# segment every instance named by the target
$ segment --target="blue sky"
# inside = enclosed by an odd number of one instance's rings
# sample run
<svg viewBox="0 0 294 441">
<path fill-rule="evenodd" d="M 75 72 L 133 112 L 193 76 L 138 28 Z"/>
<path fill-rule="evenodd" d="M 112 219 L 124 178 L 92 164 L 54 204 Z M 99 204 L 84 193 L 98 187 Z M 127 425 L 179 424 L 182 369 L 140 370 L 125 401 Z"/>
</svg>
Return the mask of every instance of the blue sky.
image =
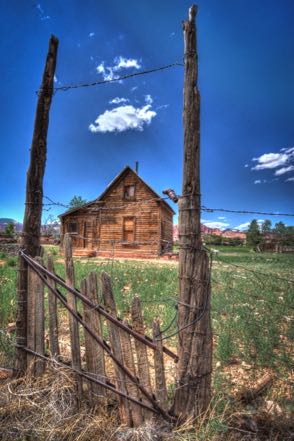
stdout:
<svg viewBox="0 0 294 441">
<path fill-rule="evenodd" d="M 206 206 L 273 212 L 293 212 L 294 160 L 294 26 L 294 2 L 290 0 L 277 1 L 229 0 L 199 0 L 198 26 L 199 82 L 201 97 L 201 170 L 202 204 Z M 183 60 L 182 20 L 186 18 L 191 1 L 141 0 L 109 1 L 85 0 L 59 1 L 1 0 L 0 32 L 2 85 L 1 90 L 1 130 L 0 217 L 11 217 L 22 222 L 24 207 L 25 181 L 37 98 L 35 92 L 39 87 L 50 35 L 54 34 L 60 39 L 55 86 L 95 81 L 140 71 Z M 89 200 L 96 198 L 115 175 L 128 163 L 132 167 L 137 159 L 140 164 L 140 175 L 159 193 L 169 186 L 181 194 L 183 133 L 182 113 L 183 67 L 176 68 L 111 84 L 56 93 L 53 100 L 49 126 L 47 163 L 44 184 L 44 195 L 67 204 L 74 194 Z M 222 228 L 244 225 L 254 217 L 264 220 L 265 216 L 209 214 L 203 213 L 205 223 L 219 223 Z M 64 209 L 53 206 L 44 216 L 60 214 Z M 293 218 L 270 218 L 293 224 Z"/>
</svg>

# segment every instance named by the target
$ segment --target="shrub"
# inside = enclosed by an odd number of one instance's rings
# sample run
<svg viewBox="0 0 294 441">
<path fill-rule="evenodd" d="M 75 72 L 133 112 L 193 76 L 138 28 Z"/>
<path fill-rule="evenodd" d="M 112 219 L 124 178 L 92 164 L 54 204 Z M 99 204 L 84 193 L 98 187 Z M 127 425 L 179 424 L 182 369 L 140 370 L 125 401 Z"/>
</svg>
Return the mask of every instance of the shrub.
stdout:
<svg viewBox="0 0 294 441">
<path fill-rule="evenodd" d="M 16 265 L 16 258 L 12 257 L 10 257 L 9 259 L 8 257 L 7 263 L 6 261 L 7 266 L 11 267 L 15 267 Z"/>
</svg>

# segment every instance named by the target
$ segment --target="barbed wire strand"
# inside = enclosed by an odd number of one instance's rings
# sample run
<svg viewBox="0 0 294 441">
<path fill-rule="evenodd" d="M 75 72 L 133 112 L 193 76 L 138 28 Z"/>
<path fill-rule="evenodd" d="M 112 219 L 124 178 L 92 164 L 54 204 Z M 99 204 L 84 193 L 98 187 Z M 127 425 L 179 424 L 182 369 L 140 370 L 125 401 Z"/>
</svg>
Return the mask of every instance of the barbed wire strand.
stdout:
<svg viewBox="0 0 294 441">
<path fill-rule="evenodd" d="M 176 67 L 182 67 L 185 65 L 180 62 L 176 62 L 146 70 L 116 77 L 110 79 L 106 79 L 98 81 L 85 83 L 76 84 L 72 84 L 63 86 L 55 87 L 52 92 L 55 94 L 59 91 L 67 91 L 73 89 L 91 87 L 117 82 L 136 77 L 146 75 L 157 72 L 169 69 Z M 35 93 L 38 94 L 42 91 L 42 87 Z"/>
</svg>

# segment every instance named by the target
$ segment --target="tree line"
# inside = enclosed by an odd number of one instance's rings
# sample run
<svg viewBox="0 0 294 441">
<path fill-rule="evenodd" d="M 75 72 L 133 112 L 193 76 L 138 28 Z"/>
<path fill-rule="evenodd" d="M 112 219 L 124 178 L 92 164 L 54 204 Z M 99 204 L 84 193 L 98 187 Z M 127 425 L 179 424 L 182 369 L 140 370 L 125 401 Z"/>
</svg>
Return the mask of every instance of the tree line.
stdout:
<svg viewBox="0 0 294 441">
<path fill-rule="evenodd" d="M 265 219 L 261 225 L 255 218 L 250 223 L 248 230 L 246 234 L 246 241 L 247 245 L 256 247 L 266 241 L 270 241 L 278 243 L 282 245 L 294 246 L 294 226 L 287 226 L 284 222 L 280 221 L 273 226 L 271 220 Z"/>
</svg>

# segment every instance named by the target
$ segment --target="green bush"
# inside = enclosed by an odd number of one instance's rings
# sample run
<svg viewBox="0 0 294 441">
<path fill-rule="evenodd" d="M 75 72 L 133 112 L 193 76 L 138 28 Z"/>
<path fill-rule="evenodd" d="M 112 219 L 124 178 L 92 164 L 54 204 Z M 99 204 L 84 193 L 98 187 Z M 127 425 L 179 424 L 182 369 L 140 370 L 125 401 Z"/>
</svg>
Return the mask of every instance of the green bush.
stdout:
<svg viewBox="0 0 294 441">
<path fill-rule="evenodd" d="M 7 266 L 11 267 L 15 267 L 16 265 L 16 259 L 15 257 L 12 257 L 8 258 L 8 259 L 6 263 Z"/>
</svg>

